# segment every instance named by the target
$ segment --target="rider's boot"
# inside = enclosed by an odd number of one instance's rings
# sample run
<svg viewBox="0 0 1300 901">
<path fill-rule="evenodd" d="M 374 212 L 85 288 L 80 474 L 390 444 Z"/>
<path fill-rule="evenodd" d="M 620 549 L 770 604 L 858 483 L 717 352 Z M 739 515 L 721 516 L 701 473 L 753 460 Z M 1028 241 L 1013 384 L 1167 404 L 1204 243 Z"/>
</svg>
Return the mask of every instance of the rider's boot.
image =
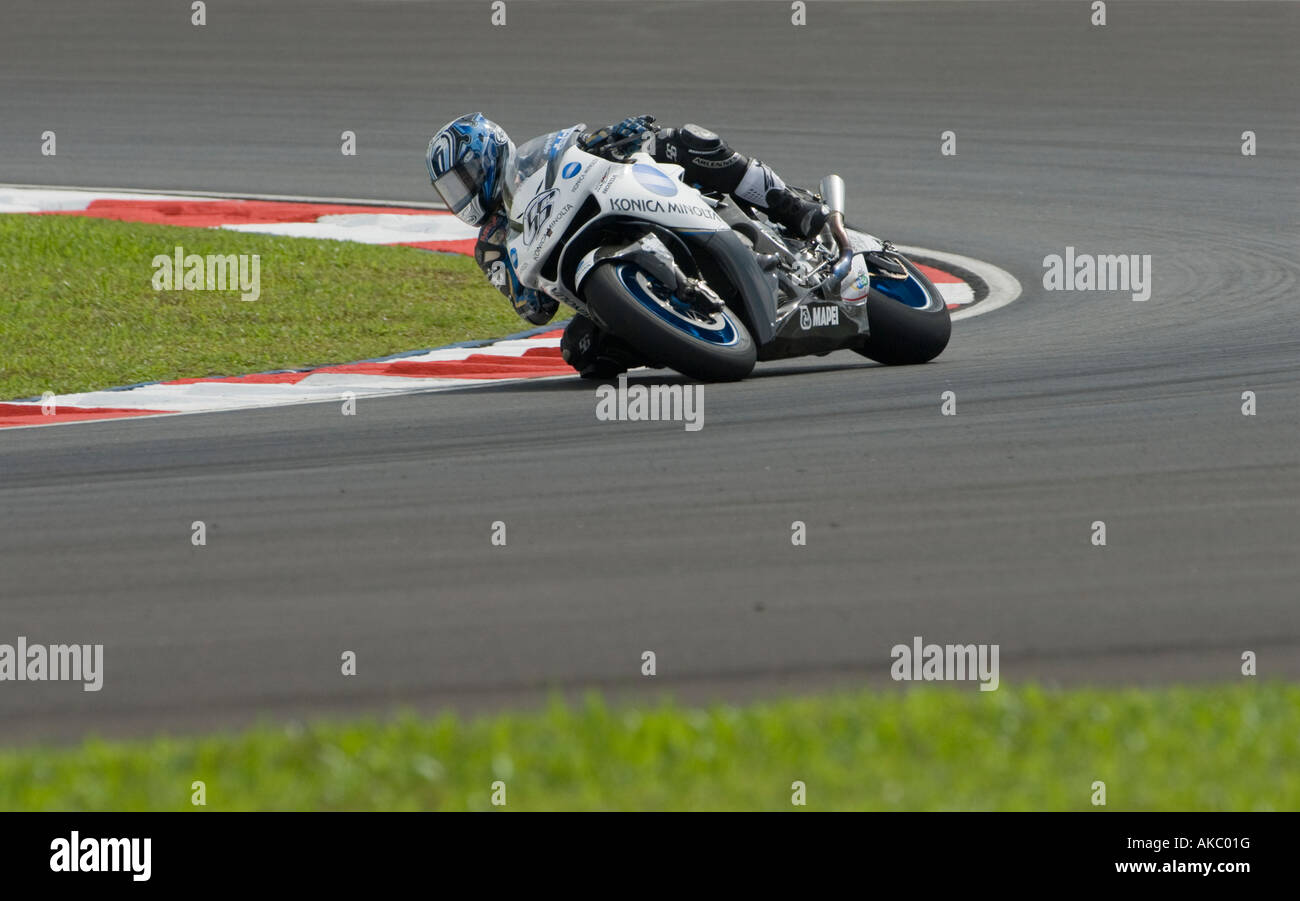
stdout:
<svg viewBox="0 0 1300 901">
<path fill-rule="evenodd" d="M 751 159 L 732 195 L 737 198 L 764 210 L 769 219 L 785 227 L 788 231 L 801 238 L 810 238 L 819 233 L 826 223 L 831 210 L 823 204 L 787 186 L 783 181 L 769 166 L 757 159 Z"/>
<path fill-rule="evenodd" d="M 787 187 L 770 188 L 766 194 L 766 213 L 769 219 L 782 225 L 796 236 L 806 239 L 817 235 L 826 224 L 830 211 L 826 205 L 808 198 Z"/>
</svg>

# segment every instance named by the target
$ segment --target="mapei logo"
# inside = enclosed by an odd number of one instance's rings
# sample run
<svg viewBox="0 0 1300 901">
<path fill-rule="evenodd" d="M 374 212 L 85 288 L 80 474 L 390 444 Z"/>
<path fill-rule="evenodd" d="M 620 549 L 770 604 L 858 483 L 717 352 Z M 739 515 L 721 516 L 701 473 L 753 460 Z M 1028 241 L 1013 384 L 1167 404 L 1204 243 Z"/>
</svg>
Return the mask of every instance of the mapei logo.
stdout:
<svg viewBox="0 0 1300 901">
<path fill-rule="evenodd" d="M 535 196 L 526 207 L 523 216 L 523 242 L 525 246 L 530 245 L 543 225 L 551 216 L 558 193 L 558 189 L 551 189 Z"/>
<path fill-rule="evenodd" d="M 801 307 L 799 317 L 800 328 L 806 331 L 816 327 L 839 325 L 839 308 L 834 306 L 806 306 Z"/>
</svg>

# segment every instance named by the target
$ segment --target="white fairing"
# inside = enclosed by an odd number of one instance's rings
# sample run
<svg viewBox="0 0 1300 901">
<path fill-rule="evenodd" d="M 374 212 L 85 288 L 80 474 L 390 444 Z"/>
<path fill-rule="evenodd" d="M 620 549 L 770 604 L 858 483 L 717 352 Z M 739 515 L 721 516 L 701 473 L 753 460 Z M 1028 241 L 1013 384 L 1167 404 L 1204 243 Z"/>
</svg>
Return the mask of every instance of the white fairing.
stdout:
<svg viewBox="0 0 1300 901">
<path fill-rule="evenodd" d="M 675 230 L 714 232 L 729 228 L 697 190 L 681 182 L 680 166 L 656 164 L 648 154 L 637 153 L 630 163 L 613 163 L 570 145 L 552 170 L 555 174 L 552 186 L 546 187 L 548 166 L 542 166 L 519 182 L 513 193 L 510 211 L 511 226 L 507 243 L 511 262 L 521 283 L 564 301 L 576 300 L 559 282 L 545 279 L 540 272 L 549 255 L 560 250 L 559 241 L 588 197 L 595 196 L 600 208 L 592 223 L 608 216 L 635 217 Z"/>
</svg>

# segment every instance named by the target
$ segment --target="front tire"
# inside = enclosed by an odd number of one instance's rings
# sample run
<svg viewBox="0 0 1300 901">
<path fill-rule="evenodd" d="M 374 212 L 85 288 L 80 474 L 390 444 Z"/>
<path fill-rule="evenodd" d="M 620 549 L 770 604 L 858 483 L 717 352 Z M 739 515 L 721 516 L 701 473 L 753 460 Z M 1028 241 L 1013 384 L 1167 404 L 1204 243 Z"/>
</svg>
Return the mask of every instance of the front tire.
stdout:
<svg viewBox="0 0 1300 901">
<path fill-rule="evenodd" d="M 627 343 L 648 360 L 702 381 L 736 381 L 751 373 L 757 359 L 757 349 L 745 326 L 727 309 L 707 317 L 697 312 L 633 263 L 622 259 L 597 265 L 584 282 L 584 299 L 593 317 L 601 326 Z"/>
</svg>

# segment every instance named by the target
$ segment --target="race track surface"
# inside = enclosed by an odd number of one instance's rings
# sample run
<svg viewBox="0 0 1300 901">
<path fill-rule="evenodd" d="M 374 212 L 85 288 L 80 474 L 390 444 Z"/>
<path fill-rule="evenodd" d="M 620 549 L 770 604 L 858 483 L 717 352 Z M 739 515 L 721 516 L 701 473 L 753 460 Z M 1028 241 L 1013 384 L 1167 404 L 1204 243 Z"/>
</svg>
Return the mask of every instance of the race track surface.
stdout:
<svg viewBox="0 0 1300 901">
<path fill-rule="evenodd" d="M 1300 677 L 1300 328 L 1297 324 L 1299 6 L 1290 3 L 1110 4 L 1107 26 L 1089 26 L 1087 3 L 810 4 L 808 26 L 791 27 L 788 3 L 509 4 L 507 27 L 490 27 L 488 4 L 209 2 L 207 27 L 191 27 L 187 3 L 9 2 L 0 34 L 0 182 L 431 200 L 420 157 L 431 130 L 458 113 L 481 107 L 519 139 L 575 121 L 602 122 L 641 112 L 708 125 L 801 184 L 837 170 L 849 184 L 850 219 L 882 237 L 994 261 L 1022 281 L 1025 296 L 1004 310 L 956 324 L 951 348 L 931 366 L 885 369 L 848 353 L 762 366 L 745 383 L 705 387 L 705 425 L 597 422 L 593 387 L 575 379 L 361 402 L 353 418 L 333 404 L 0 432 L 0 639 L 105 644 L 105 686 L 96 694 L 65 684 L 0 684 L 0 733 L 13 740 L 208 727 L 268 716 L 535 702 L 551 689 L 734 698 L 888 679 L 891 645 L 925 641 L 1000 643 L 1003 680 L 1156 682 L 1237 678 L 1243 650 L 1257 651 L 1261 676 Z M 1069 245 L 1083 252 L 1152 254 L 1153 296 L 1042 290 L 1043 258 Z M 56 130 L 58 157 L 41 157 L 39 134 Z M 358 156 L 338 153 L 343 129 L 357 132 Z M 358 653 L 358 676 L 339 675 L 342 651 Z M 657 652 L 658 677 L 640 676 L 642 651 Z M 190 545 L 192 521 L 208 523 L 207 547 Z M 1258 133 L 1258 156 L 1240 154 L 1242 131 Z M 807 547 L 791 546 L 792 521 L 807 523 Z M 1090 544 L 1094 520 L 1107 523 L 1107 547 Z M 943 391 L 956 392 L 957 416 L 940 415 Z M 938 151 L 945 130 L 957 133 L 956 157 Z M 507 523 L 507 547 L 488 541 L 496 520 Z M 1242 392 L 1256 392 L 1258 415 L 1242 416 Z"/>
</svg>

